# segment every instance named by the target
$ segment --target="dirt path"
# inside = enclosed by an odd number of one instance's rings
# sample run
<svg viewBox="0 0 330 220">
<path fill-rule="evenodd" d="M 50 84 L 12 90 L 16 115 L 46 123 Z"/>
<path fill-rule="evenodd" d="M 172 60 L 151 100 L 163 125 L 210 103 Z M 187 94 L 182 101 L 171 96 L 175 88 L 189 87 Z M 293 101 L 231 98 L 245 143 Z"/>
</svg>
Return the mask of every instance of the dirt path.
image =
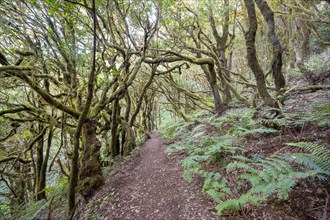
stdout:
<svg viewBox="0 0 330 220">
<path fill-rule="evenodd" d="M 179 160 L 175 158 L 171 159 L 165 155 L 163 142 L 152 132 L 151 139 L 147 140 L 141 148 L 140 155 L 132 158 L 122 171 L 111 177 L 102 188 L 85 207 L 78 219 L 118 219 L 151 220 L 151 219 L 160 220 L 166 219 L 171 220 L 188 220 L 217 219 L 211 211 L 213 206 L 201 193 L 201 188 L 187 183 L 182 177 L 182 169 Z"/>
</svg>

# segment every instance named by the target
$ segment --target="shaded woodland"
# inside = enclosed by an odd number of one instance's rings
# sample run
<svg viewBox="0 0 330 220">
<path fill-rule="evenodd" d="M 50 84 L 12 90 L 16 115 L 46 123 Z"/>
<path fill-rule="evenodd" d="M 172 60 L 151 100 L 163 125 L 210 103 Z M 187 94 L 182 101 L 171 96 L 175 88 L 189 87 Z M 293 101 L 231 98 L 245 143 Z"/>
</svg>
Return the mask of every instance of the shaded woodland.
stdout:
<svg viewBox="0 0 330 220">
<path fill-rule="evenodd" d="M 312 192 L 319 190 L 311 216 L 315 219 L 329 219 L 330 129 L 330 1 L 284 0 L 179 0 L 22 0 L 18 1 L 0 0 L 0 215 L 0 219 L 34 219 L 42 212 L 44 218 L 51 219 L 52 206 L 65 207 L 64 219 L 76 219 L 81 206 L 89 201 L 106 181 L 117 162 L 137 151 L 152 131 L 157 131 L 170 144 L 166 153 L 182 155 L 183 177 L 190 183 L 197 174 L 205 181 L 201 190 L 214 201 L 218 216 L 229 216 L 235 212 L 248 219 L 264 216 L 258 208 L 254 215 L 247 211 L 260 206 L 291 198 L 296 187 L 305 184 Z M 299 219 L 308 219 L 308 214 L 291 216 Z M 322 207 L 318 214 L 315 206 Z M 301 195 L 302 188 L 296 195 Z"/>
</svg>

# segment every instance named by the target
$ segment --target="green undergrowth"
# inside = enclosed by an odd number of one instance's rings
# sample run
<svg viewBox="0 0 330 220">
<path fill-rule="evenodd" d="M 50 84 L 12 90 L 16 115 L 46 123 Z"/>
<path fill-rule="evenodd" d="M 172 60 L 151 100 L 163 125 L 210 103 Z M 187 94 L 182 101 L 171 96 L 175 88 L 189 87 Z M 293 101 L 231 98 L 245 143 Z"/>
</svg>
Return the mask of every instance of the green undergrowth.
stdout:
<svg viewBox="0 0 330 220">
<path fill-rule="evenodd" d="M 18 207 L 16 211 L 12 212 L 12 216 L 8 219 L 30 220 L 37 219 L 46 219 L 48 214 L 52 217 L 56 216 L 60 216 L 64 217 L 66 208 L 66 201 L 64 202 L 66 195 L 66 189 L 68 185 L 67 179 L 59 179 L 57 186 L 49 186 L 46 190 L 47 199 L 40 200 L 25 204 L 20 207 Z"/>
<path fill-rule="evenodd" d="M 329 105 L 316 105 L 310 112 L 284 113 L 278 114 L 279 110 L 270 109 L 264 110 L 261 117 L 254 109 L 244 109 L 228 110 L 221 118 L 200 113 L 190 116 L 191 122 L 178 121 L 174 122 L 169 122 L 162 127 L 160 133 L 163 138 L 175 140 L 166 150 L 167 154 L 179 153 L 185 155 L 182 164 L 184 170 L 183 177 L 190 182 L 197 176 L 204 178 L 203 192 L 211 197 L 218 204 L 216 208 L 219 216 L 225 211 L 240 211 L 247 205 L 260 206 L 271 197 L 280 200 L 289 199 L 290 193 L 299 181 L 306 179 L 325 181 L 329 178 L 330 170 L 330 150 L 318 143 L 304 142 L 279 143 L 290 150 L 285 152 L 275 149 L 273 153 L 264 154 L 261 149 L 258 153 L 249 147 L 248 141 L 257 137 L 272 138 L 281 135 L 286 128 L 297 126 L 306 123 L 313 123 L 326 126 L 329 118 L 324 119 L 323 115 L 329 115 Z"/>
</svg>

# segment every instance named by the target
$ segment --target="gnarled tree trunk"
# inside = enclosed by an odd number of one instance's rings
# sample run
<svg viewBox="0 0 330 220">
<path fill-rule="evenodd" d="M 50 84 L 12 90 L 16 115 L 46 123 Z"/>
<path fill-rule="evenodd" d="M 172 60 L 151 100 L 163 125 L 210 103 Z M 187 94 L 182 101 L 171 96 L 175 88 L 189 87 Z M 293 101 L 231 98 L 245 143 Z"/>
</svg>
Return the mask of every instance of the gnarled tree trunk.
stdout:
<svg viewBox="0 0 330 220">
<path fill-rule="evenodd" d="M 79 180 L 77 189 L 86 200 L 92 195 L 94 191 L 98 189 L 104 183 L 104 179 L 102 175 L 102 166 L 100 158 L 100 154 L 101 142 L 97 139 L 96 134 L 96 119 L 89 119 L 87 123 L 84 126 L 83 131 L 83 135 L 85 144 L 82 155 L 80 159 L 80 165 Z"/>
<path fill-rule="evenodd" d="M 269 106 L 274 106 L 274 101 L 268 91 L 266 87 L 265 79 L 263 71 L 258 61 L 257 57 L 255 44 L 255 40 L 257 29 L 257 20 L 254 3 L 253 0 L 244 0 L 245 5 L 247 9 L 248 16 L 249 22 L 249 28 L 245 35 L 247 54 L 248 63 L 255 77 L 257 85 L 258 92 L 264 103 Z"/>
<path fill-rule="evenodd" d="M 283 61 L 282 60 L 282 52 L 281 45 L 276 35 L 275 30 L 274 12 L 271 10 L 266 1 L 262 0 L 255 0 L 255 1 L 263 16 L 268 26 L 268 36 L 272 44 L 273 53 L 272 66 L 272 72 L 275 84 L 275 88 L 277 93 L 279 94 L 281 89 L 285 88 L 285 80 L 284 76 L 282 72 Z"/>
</svg>

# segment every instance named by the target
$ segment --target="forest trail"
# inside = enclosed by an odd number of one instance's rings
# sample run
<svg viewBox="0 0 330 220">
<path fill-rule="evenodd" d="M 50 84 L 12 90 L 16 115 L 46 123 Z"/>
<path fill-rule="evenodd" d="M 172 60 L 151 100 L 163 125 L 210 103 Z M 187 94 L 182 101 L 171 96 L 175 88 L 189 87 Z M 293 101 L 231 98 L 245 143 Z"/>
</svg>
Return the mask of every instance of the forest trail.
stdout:
<svg viewBox="0 0 330 220">
<path fill-rule="evenodd" d="M 80 214 L 78 219 L 121 219 L 150 220 L 154 219 L 161 220 L 166 219 L 170 220 L 217 219 L 214 213 L 210 212 L 213 206 L 209 200 L 201 193 L 201 187 L 187 183 L 182 177 L 182 168 L 178 158 L 168 158 L 164 151 L 165 146 L 155 133 L 151 133 L 151 138 L 146 141 L 141 148 L 140 155 L 133 157 L 125 167 L 123 172 L 119 172 L 115 175 L 110 177 L 102 188 L 91 200 Z"/>
</svg>

